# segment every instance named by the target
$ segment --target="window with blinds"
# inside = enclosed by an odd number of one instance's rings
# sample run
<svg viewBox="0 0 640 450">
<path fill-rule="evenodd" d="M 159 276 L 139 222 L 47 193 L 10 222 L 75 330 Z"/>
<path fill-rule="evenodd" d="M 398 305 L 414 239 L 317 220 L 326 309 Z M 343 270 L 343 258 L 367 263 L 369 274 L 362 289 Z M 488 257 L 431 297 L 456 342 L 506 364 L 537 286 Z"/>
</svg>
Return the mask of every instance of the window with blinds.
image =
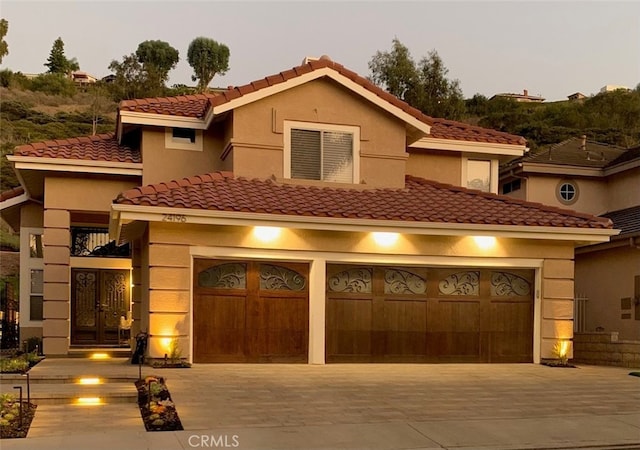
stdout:
<svg viewBox="0 0 640 450">
<path fill-rule="evenodd" d="M 314 130 L 291 128 L 291 177 L 297 179 L 319 180 L 332 182 L 353 183 L 354 163 L 353 159 L 354 149 L 354 138 L 353 133 L 336 131 Z"/>
</svg>

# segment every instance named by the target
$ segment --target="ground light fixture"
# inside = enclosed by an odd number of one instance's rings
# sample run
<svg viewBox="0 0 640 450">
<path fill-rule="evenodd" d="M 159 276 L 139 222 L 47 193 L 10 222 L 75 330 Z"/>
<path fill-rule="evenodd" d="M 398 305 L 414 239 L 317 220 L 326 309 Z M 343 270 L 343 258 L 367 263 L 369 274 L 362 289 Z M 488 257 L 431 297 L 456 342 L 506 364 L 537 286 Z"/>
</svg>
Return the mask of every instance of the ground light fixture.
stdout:
<svg viewBox="0 0 640 450">
<path fill-rule="evenodd" d="M 263 242 L 271 242 L 275 240 L 280 236 L 282 229 L 278 227 L 264 226 L 256 226 L 253 230 L 254 236 L 259 240 Z"/>
<path fill-rule="evenodd" d="M 105 353 L 101 353 L 100 352 L 96 353 L 92 353 L 89 358 L 93 360 L 106 360 L 110 359 L 110 358 L 109 354 Z"/>
<path fill-rule="evenodd" d="M 79 379 L 78 378 L 77 384 L 84 385 L 95 385 L 102 384 L 102 380 L 100 378 L 94 377 L 84 377 Z"/>
<path fill-rule="evenodd" d="M 104 403 L 100 397 L 80 397 L 75 399 L 74 404 L 80 406 L 94 406 L 103 405 Z"/>
</svg>

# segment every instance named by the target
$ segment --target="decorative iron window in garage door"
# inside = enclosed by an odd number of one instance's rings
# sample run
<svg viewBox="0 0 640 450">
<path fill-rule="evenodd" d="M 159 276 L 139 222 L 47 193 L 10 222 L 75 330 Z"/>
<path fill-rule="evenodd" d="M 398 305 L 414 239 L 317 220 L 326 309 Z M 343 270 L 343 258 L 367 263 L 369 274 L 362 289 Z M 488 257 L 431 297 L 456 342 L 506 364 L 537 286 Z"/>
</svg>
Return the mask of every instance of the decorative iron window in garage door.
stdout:
<svg viewBox="0 0 640 450">
<path fill-rule="evenodd" d="M 426 291 L 426 278 L 423 276 L 410 269 L 404 268 L 386 268 L 384 274 L 384 294 L 424 294 Z"/>
<path fill-rule="evenodd" d="M 270 264 L 260 264 L 260 290 L 279 290 L 302 291 L 306 285 L 306 278 L 301 274 L 289 268 Z"/>
<path fill-rule="evenodd" d="M 335 274 L 328 279 L 328 290 L 331 292 L 337 292 L 372 293 L 372 269 L 363 267 L 354 267 Z"/>
<path fill-rule="evenodd" d="M 198 274 L 198 286 L 203 287 L 211 288 L 242 289 L 246 289 L 246 278 L 247 266 L 243 263 L 224 263 L 226 264 L 217 265 L 203 271 Z"/>
<path fill-rule="evenodd" d="M 441 295 L 470 296 L 479 296 L 480 278 L 480 271 L 466 271 L 451 274 L 439 282 L 438 288 Z"/>
<path fill-rule="evenodd" d="M 525 279 L 512 273 L 504 272 L 492 272 L 491 277 L 490 291 L 492 297 L 517 296 L 526 296 L 530 294 L 531 290 L 531 284 Z"/>
</svg>

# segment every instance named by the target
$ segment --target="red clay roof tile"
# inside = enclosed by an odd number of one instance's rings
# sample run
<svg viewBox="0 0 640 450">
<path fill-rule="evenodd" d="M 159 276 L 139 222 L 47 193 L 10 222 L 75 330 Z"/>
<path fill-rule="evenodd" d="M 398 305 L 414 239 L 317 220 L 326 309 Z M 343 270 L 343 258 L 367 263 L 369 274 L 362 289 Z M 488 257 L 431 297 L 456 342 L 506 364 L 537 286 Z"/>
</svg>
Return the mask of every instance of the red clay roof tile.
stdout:
<svg viewBox="0 0 640 450">
<path fill-rule="evenodd" d="M 15 156 L 54 158 L 83 160 L 106 161 L 129 163 L 141 163 L 141 155 L 139 150 L 135 149 L 119 144 L 113 133 L 108 133 L 94 136 L 87 136 L 75 138 L 51 141 L 39 142 L 16 147 L 14 151 Z"/>
<path fill-rule="evenodd" d="M 271 180 L 236 178 L 229 172 L 218 172 L 179 180 L 136 188 L 121 193 L 114 202 L 120 204 L 187 208 L 223 211 L 239 211 L 298 216 L 388 220 L 401 220 L 413 222 L 437 222 L 471 224 L 540 226 L 590 228 L 612 228 L 612 221 L 590 215 L 454 186 L 439 183 L 407 175 L 405 189 L 374 189 L 366 190 L 323 187 L 323 188 L 277 183 Z"/>
<path fill-rule="evenodd" d="M 21 187 L 17 187 L 12 189 L 4 191 L 0 193 L 0 202 L 4 202 L 5 201 L 19 196 L 25 193 L 24 189 Z"/>
<path fill-rule="evenodd" d="M 209 93 L 167 98 L 156 98 L 127 100 L 120 103 L 120 111 L 134 111 L 168 115 L 173 115 L 203 118 L 210 106 L 218 106 L 248 93 L 281 83 L 289 79 L 320 69 L 329 67 L 419 120 L 432 126 L 431 131 L 431 137 L 437 138 L 520 145 L 525 145 L 526 141 L 522 137 L 445 119 L 432 118 L 375 85 L 365 78 L 339 64 L 329 60 L 317 60 L 247 84 L 239 87 L 231 87 L 226 91 L 217 94 Z"/>
</svg>

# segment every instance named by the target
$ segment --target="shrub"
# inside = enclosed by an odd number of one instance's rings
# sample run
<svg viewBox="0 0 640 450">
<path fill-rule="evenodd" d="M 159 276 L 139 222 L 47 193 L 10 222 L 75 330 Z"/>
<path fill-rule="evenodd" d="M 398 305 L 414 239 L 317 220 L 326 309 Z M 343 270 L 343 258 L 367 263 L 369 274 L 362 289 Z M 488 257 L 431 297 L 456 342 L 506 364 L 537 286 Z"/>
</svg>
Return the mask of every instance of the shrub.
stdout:
<svg viewBox="0 0 640 450">
<path fill-rule="evenodd" d="M 11 84 L 11 81 L 13 77 L 13 73 L 10 69 L 5 69 L 0 71 L 0 86 L 7 88 L 9 88 Z"/>
<path fill-rule="evenodd" d="M 76 92 L 76 87 L 72 80 L 62 74 L 48 73 L 39 76 L 31 80 L 31 90 L 43 92 L 52 95 L 59 95 L 67 97 L 72 97 Z"/>
</svg>

